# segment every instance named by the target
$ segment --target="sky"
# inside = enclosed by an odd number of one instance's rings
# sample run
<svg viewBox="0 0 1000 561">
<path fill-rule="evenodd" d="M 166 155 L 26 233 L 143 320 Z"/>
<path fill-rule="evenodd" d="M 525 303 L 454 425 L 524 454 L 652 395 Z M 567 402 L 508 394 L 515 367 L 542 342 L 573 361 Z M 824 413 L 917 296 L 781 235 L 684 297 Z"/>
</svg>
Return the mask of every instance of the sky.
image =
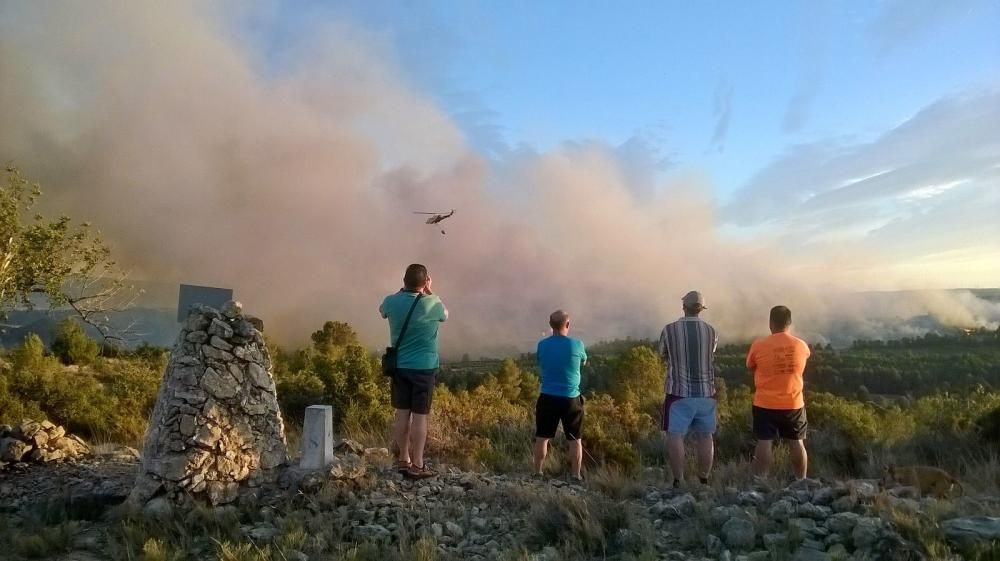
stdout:
<svg viewBox="0 0 1000 561">
<path fill-rule="evenodd" d="M 383 37 L 413 81 L 425 87 L 460 123 L 469 137 L 482 151 L 505 151 L 524 144 L 542 151 L 565 142 L 596 139 L 618 145 L 641 141 L 661 161 L 661 172 L 694 170 L 709 177 L 718 193 L 726 200 L 750 183 L 755 173 L 796 146 L 833 139 L 872 140 L 941 98 L 996 88 L 1000 80 L 1000 3 L 983 0 L 947 2 L 898 0 L 882 2 L 579 2 L 301 2 L 285 4 L 267 29 L 257 30 L 262 51 L 279 65 L 281 51 L 303 28 L 325 19 L 348 19 Z"/>
<path fill-rule="evenodd" d="M 1000 3 L 994 1 L 780 2 L 567 2 L 195 1 L 149 4 L 106 1 L 35 3 L 0 0 L 0 158 L 44 186 L 43 210 L 94 222 L 111 245 L 116 259 L 138 280 L 231 287 L 276 332 L 300 338 L 327 319 L 349 321 L 370 342 L 385 332 L 376 304 L 397 288 L 405 263 L 426 262 L 451 310 L 450 348 L 529 349 L 553 308 L 567 308 L 587 340 L 650 335 L 678 312 L 680 296 L 694 288 L 709 295 L 711 319 L 730 340 L 745 340 L 760 331 L 768 307 L 780 302 L 796 310 L 802 332 L 819 341 L 920 333 L 926 315 L 945 325 L 998 327 L 1000 303 L 938 289 L 1000 287 L 1000 33 Z M 457 210 L 441 227 L 428 227 L 412 210 Z M 931 289 L 891 300 L 868 300 L 871 291 Z"/>
<path fill-rule="evenodd" d="M 851 244 L 882 249 L 897 262 L 892 272 L 914 278 L 909 287 L 994 286 L 1000 283 L 1000 245 L 983 239 L 1000 235 L 994 215 L 1000 214 L 1000 132 L 1000 33 L 1000 3 L 984 0 L 890 0 L 879 2 L 526 2 L 299 2 L 278 6 L 261 27 L 243 27 L 271 70 L 278 73 L 303 30 L 332 21 L 348 21 L 374 34 L 410 80 L 432 96 L 481 154 L 500 160 L 522 151 L 543 151 L 580 143 L 597 142 L 613 146 L 636 189 L 648 195 L 673 178 L 698 178 L 720 206 L 720 230 L 738 237 L 767 235 L 796 255 L 836 246 L 849 253 Z M 962 276 L 948 281 L 925 271 L 945 269 Z M 867 278 L 865 287 L 890 288 L 893 283 Z M 968 132 L 951 123 L 968 118 Z"/>
</svg>

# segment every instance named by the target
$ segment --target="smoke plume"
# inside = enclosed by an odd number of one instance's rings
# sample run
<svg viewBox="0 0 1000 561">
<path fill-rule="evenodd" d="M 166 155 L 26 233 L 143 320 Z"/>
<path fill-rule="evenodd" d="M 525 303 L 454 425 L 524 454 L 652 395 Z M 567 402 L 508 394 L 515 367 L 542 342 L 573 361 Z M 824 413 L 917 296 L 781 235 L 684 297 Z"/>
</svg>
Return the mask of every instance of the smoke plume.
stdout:
<svg viewBox="0 0 1000 561">
<path fill-rule="evenodd" d="M 260 55 L 239 32 L 223 26 L 198 3 L 48 3 L 0 2 L 0 155 L 43 183 L 53 208 L 98 224 L 134 278 L 228 286 L 284 340 L 297 340 L 329 318 L 351 322 L 372 347 L 381 344 L 386 329 L 376 309 L 383 296 L 398 289 L 404 267 L 411 262 L 426 263 L 452 315 L 442 338 L 449 353 L 525 350 L 544 332 L 549 312 L 559 307 L 572 312 L 576 333 L 589 342 L 622 336 L 653 337 L 663 323 L 680 315 L 680 296 L 694 288 L 706 294 L 709 318 L 731 342 L 766 332 L 768 308 L 779 303 L 791 306 L 800 331 L 816 341 L 835 339 L 845 329 L 860 336 L 906 335 L 906 319 L 929 314 L 950 325 L 997 325 L 1000 307 L 967 294 L 938 292 L 874 299 L 868 295 L 845 296 L 848 285 L 823 273 L 829 254 L 793 260 L 764 241 L 720 234 L 717 204 L 697 179 L 660 185 L 655 196 L 638 196 L 610 146 L 576 143 L 545 153 L 520 152 L 500 162 L 476 155 L 457 126 L 429 96 L 407 83 L 380 39 L 348 25 L 330 25 L 277 64 Z M 458 210 L 440 232 L 410 211 Z M 857 267 L 878 256 L 851 255 Z"/>
</svg>

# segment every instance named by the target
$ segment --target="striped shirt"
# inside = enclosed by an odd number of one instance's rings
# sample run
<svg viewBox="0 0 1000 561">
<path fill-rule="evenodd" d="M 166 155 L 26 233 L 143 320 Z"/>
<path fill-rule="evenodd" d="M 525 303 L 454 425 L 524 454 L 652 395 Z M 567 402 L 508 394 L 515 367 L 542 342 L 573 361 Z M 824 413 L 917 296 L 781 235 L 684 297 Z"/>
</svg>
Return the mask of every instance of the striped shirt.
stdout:
<svg viewBox="0 0 1000 561">
<path fill-rule="evenodd" d="M 715 393 L 715 378 L 714 355 L 718 342 L 718 336 L 714 327 L 697 317 L 683 317 L 678 320 L 665 326 L 659 338 L 659 352 L 666 362 L 666 377 L 665 388 L 668 395 L 683 397 L 713 397 Z"/>
</svg>

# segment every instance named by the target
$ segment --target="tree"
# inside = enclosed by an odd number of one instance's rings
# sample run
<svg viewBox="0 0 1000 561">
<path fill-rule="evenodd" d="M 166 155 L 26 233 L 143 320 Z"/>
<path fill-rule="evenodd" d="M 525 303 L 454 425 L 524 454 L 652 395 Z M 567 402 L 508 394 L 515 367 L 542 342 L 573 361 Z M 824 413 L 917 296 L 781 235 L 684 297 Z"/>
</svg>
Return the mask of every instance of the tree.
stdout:
<svg viewBox="0 0 1000 561">
<path fill-rule="evenodd" d="M 112 334 L 107 313 L 126 309 L 138 294 L 125 284 L 126 275 L 118 270 L 107 245 L 88 223 L 73 224 L 67 215 L 53 220 L 31 213 L 41 194 L 40 187 L 23 178 L 15 167 L 6 167 L 6 184 L 0 184 L 0 315 L 17 308 L 32 309 L 40 296 L 52 308 L 68 306 L 86 323 L 95 327 L 105 339 L 122 337 Z"/>
<path fill-rule="evenodd" d="M 18 371 L 30 371 L 37 370 L 44 366 L 46 361 L 45 352 L 45 345 L 38 335 L 31 333 L 25 337 L 22 345 L 15 348 L 11 355 L 14 369 Z"/>
<path fill-rule="evenodd" d="M 510 358 L 504 359 L 495 375 L 497 382 L 500 386 L 504 397 L 507 401 L 514 402 L 519 401 L 521 396 L 521 391 L 522 373 L 514 360 Z"/>
<path fill-rule="evenodd" d="M 356 333 L 350 325 L 346 323 L 337 321 L 326 321 L 321 330 L 314 332 L 311 336 L 314 348 L 318 352 L 331 356 L 337 356 L 346 347 L 360 344 Z"/>
<path fill-rule="evenodd" d="M 654 406 L 663 400 L 664 375 L 664 369 L 662 361 L 652 349 L 644 346 L 638 346 L 630 349 L 619 358 L 614 365 L 611 376 L 612 380 L 609 390 L 616 402 L 631 402 L 644 409 Z"/>
<path fill-rule="evenodd" d="M 52 352 L 66 365 L 81 364 L 89 364 L 94 362 L 98 355 L 100 350 L 97 342 L 90 338 L 78 322 L 71 318 L 66 318 L 57 324 L 55 335 L 52 345 Z"/>
</svg>

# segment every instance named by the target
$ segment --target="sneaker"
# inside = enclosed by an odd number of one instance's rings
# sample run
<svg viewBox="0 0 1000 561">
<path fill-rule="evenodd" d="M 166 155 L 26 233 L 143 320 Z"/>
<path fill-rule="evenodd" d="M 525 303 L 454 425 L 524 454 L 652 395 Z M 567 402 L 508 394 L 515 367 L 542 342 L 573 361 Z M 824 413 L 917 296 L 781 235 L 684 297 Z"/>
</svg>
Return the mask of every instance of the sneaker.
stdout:
<svg viewBox="0 0 1000 561">
<path fill-rule="evenodd" d="M 672 484 L 672 488 L 675 489 L 680 489 L 681 485 L 681 481 L 678 479 L 674 479 Z"/>
<path fill-rule="evenodd" d="M 409 470 L 412 464 L 408 461 L 403 462 L 405 461 L 398 460 L 396 463 L 396 471 L 401 474 L 406 474 Z"/>
<path fill-rule="evenodd" d="M 418 480 L 426 479 L 435 477 L 439 474 L 426 466 L 417 466 L 414 464 L 409 467 L 405 473 L 406 477 L 411 479 Z"/>
<path fill-rule="evenodd" d="M 707 477 L 699 477 L 699 481 L 701 485 L 707 486 L 710 485 L 709 478 Z"/>
</svg>

